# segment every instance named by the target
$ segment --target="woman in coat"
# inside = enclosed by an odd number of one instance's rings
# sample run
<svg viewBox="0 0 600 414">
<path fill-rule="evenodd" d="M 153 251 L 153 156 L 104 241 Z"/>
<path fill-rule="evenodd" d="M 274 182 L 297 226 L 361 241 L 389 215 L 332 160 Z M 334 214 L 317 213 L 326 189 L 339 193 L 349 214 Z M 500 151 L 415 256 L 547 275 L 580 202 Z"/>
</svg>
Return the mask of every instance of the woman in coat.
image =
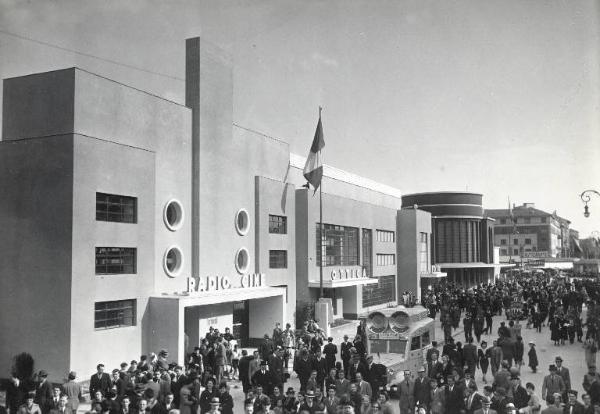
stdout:
<svg viewBox="0 0 600 414">
<path fill-rule="evenodd" d="M 537 367 L 539 364 L 535 347 L 535 343 L 532 341 L 529 342 L 530 349 L 528 353 L 529 362 L 528 364 L 531 369 L 532 369 L 533 373 L 536 373 L 537 369 Z"/>
<path fill-rule="evenodd" d="M 482 379 L 485 384 L 487 384 L 486 375 L 488 370 L 489 364 L 489 358 L 491 358 L 491 351 L 487 347 L 487 341 L 482 341 L 478 350 L 477 368 L 481 369 L 482 373 Z M 474 372 L 473 375 L 474 377 Z"/>
</svg>

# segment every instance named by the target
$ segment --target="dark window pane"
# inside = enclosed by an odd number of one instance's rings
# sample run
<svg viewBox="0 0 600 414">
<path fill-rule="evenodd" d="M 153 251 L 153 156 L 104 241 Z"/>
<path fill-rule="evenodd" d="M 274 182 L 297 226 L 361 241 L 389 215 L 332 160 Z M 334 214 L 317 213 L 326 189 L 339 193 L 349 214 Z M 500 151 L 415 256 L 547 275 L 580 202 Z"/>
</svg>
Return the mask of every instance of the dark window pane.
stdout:
<svg viewBox="0 0 600 414">
<path fill-rule="evenodd" d="M 124 326 L 136 326 L 136 300 L 134 299 L 127 300 L 104 302 L 99 302 L 95 303 L 95 316 L 94 325 L 95 329 L 106 329 Z"/>
<path fill-rule="evenodd" d="M 96 274 L 136 274 L 136 248 L 108 247 L 96 247 L 95 263 L 96 269 Z"/>
<path fill-rule="evenodd" d="M 274 215 L 269 215 L 269 233 L 280 234 L 287 234 L 287 217 Z"/>
<path fill-rule="evenodd" d="M 125 196 L 100 193 L 96 193 L 96 220 L 101 221 L 106 221 L 132 223 L 137 223 L 137 198 Z"/>
<path fill-rule="evenodd" d="M 287 250 L 269 250 L 269 267 L 274 269 L 279 268 L 287 268 Z"/>
<path fill-rule="evenodd" d="M 327 224 L 323 224 L 323 237 L 321 240 L 321 233 L 319 223 L 316 223 L 316 247 L 317 265 L 332 266 L 350 266 L 359 264 L 359 243 L 358 228 L 339 226 Z"/>
<path fill-rule="evenodd" d="M 378 284 L 366 285 L 362 287 L 362 295 L 363 307 L 378 305 L 393 302 L 396 297 L 396 289 L 395 278 L 394 274 L 389 276 L 383 276 L 378 278 Z"/>
</svg>

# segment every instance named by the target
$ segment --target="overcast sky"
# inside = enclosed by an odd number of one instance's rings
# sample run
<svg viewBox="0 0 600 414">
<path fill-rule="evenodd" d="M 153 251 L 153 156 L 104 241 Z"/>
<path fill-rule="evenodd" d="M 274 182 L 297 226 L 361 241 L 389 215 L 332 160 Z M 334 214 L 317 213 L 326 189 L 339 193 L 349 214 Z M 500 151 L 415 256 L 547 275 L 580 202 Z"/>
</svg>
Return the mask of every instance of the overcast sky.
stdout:
<svg viewBox="0 0 600 414">
<path fill-rule="evenodd" d="M 184 103 L 185 39 L 198 35 L 230 52 L 234 63 L 234 122 L 289 142 L 291 151 L 305 156 L 312 141 L 319 105 L 323 105 L 324 162 L 400 189 L 404 193 L 444 190 L 483 192 L 485 208 L 506 208 L 508 196 L 516 204 L 527 202 L 571 220 L 583 237 L 600 228 L 600 196 L 590 202 L 591 217 L 585 220 L 579 193 L 588 188 L 600 190 L 600 3 L 592 0 L 569 0 L 375 1 L 238 0 L 226 1 L 27 1 L 0 0 L 0 77 L 5 78 L 73 66 L 77 66 L 181 103 Z M 19 36 L 104 58 L 100 60 L 40 44 Z"/>
</svg>

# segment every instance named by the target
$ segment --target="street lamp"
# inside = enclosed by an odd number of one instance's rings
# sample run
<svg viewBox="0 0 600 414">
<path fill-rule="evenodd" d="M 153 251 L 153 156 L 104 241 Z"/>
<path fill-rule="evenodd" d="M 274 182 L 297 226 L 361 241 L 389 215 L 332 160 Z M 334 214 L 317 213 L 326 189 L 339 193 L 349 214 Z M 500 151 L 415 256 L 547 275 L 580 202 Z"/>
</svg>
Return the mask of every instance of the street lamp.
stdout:
<svg viewBox="0 0 600 414">
<path fill-rule="evenodd" d="M 598 191 L 590 189 L 591 190 L 586 190 L 581 193 L 580 197 L 585 204 L 584 209 L 584 215 L 587 219 L 590 215 L 589 209 L 588 207 L 588 203 L 591 199 L 591 194 L 594 194 L 600 197 L 600 193 Z"/>
</svg>

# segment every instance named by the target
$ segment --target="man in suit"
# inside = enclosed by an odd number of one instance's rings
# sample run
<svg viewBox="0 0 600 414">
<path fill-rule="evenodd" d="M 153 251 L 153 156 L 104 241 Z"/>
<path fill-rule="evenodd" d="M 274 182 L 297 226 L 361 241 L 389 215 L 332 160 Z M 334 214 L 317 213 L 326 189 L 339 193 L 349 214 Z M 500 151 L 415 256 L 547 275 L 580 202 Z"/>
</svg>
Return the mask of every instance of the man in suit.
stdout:
<svg viewBox="0 0 600 414">
<path fill-rule="evenodd" d="M 104 372 L 105 367 L 104 364 L 97 364 L 97 373 L 91 376 L 90 381 L 89 389 L 90 391 L 90 395 L 94 395 L 96 391 L 101 391 L 104 396 L 111 386 L 111 379 L 109 375 Z"/>
<path fill-rule="evenodd" d="M 521 381 L 519 375 L 511 375 L 511 387 L 510 392 L 512 396 L 514 404 L 517 410 L 523 408 L 527 407 L 529 402 L 530 396 L 526 389 L 521 385 Z"/>
<path fill-rule="evenodd" d="M 497 340 L 493 340 L 493 346 L 490 351 L 491 355 L 490 362 L 492 372 L 492 376 L 495 376 L 498 370 L 501 365 L 503 358 L 503 353 L 502 349 L 498 344 Z"/>
<path fill-rule="evenodd" d="M 404 378 L 398 385 L 399 394 L 400 394 L 399 400 L 400 410 L 400 414 L 406 414 L 413 413 L 415 405 L 414 396 L 414 382 L 410 378 L 410 371 L 404 371 Z"/>
<path fill-rule="evenodd" d="M 356 382 L 356 373 L 360 373 L 364 376 L 365 372 L 365 368 L 358 355 L 356 354 L 355 354 L 352 359 L 352 363 L 349 368 L 348 372 L 348 376 L 351 382 Z"/>
<path fill-rule="evenodd" d="M 345 375 L 348 375 L 348 373 L 350 365 L 351 354 L 350 350 L 353 346 L 351 342 L 349 342 L 349 338 L 348 335 L 344 335 L 344 340 L 340 346 L 341 350 L 341 358 L 343 362 L 343 367 Z"/>
<path fill-rule="evenodd" d="M 331 385 L 328 389 L 327 392 L 327 396 L 323 401 L 325 405 L 327 414 L 328 413 L 332 413 L 333 414 L 337 413 L 338 403 L 339 405 L 339 399 L 336 395 L 336 389 L 335 385 Z"/>
<path fill-rule="evenodd" d="M 570 390 L 571 386 L 570 373 L 568 368 L 562 366 L 563 359 L 559 356 L 558 355 L 555 359 L 555 363 L 557 368 L 557 373 L 563 380 L 565 387 L 566 390 Z"/>
<path fill-rule="evenodd" d="M 240 359 L 238 368 L 239 370 L 239 377 L 242 383 L 243 391 L 246 395 L 250 388 L 250 383 L 249 368 L 250 362 L 253 357 L 248 355 L 247 350 L 243 349 L 242 352 L 242 356 Z"/>
<path fill-rule="evenodd" d="M 549 368 L 550 374 L 545 377 L 543 381 L 542 388 L 542 392 L 541 397 L 547 401 L 550 405 L 550 397 L 552 397 L 554 393 L 559 393 L 561 396 L 566 389 L 562 377 L 557 374 L 557 368 L 553 363 Z"/>
<path fill-rule="evenodd" d="M 53 393 L 51 384 L 47 381 L 48 373 L 44 370 L 40 370 L 38 374 L 39 381 L 36 387 L 35 394 L 35 401 L 39 406 L 42 412 L 42 414 L 46 414 L 50 411 Z"/>
<path fill-rule="evenodd" d="M 67 395 L 63 394 L 59 397 L 58 403 L 56 407 L 50 410 L 50 414 L 68 414 L 72 413 L 72 408 L 69 406 L 68 399 Z"/>
<path fill-rule="evenodd" d="M 491 402 L 489 398 L 484 397 L 481 402 L 482 406 L 480 409 L 474 411 L 474 414 L 496 414 L 498 413 L 494 410 L 490 408 L 491 404 Z"/>
<path fill-rule="evenodd" d="M 473 339 L 471 335 L 467 339 L 467 343 L 463 347 L 463 360 L 468 369 L 474 376 L 475 370 L 477 363 L 477 347 L 473 343 Z"/>
<path fill-rule="evenodd" d="M 234 401 L 232 397 L 229 392 L 229 386 L 226 382 L 222 382 L 219 387 L 220 396 L 219 394 L 221 413 L 224 414 L 233 414 Z"/>
<path fill-rule="evenodd" d="M 373 391 L 373 396 L 375 400 L 379 393 L 379 387 L 387 385 L 387 369 L 385 365 L 373 362 L 373 356 L 369 355 L 367 358 L 367 363 L 364 369 L 363 379 L 370 383 Z"/>
<path fill-rule="evenodd" d="M 350 386 L 350 382 L 349 380 L 345 378 L 344 370 L 340 370 L 338 373 L 338 377 L 335 382 L 336 390 L 336 396 L 339 398 L 349 393 Z"/>
<path fill-rule="evenodd" d="M 465 399 L 465 408 L 467 414 L 472 414 L 479 409 L 483 407 L 481 402 L 483 397 L 479 394 L 478 394 L 476 386 L 474 383 L 471 383 L 467 386 L 466 391 L 467 396 Z"/>
<path fill-rule="evenodd" d="M 53 387 L 53 392 L 52 397 L 48 402 L 49 411 L 55 410 L 58 409 L 59 405 L 60 405 L 61 387 L 57 385 Z"/>
<path fill-rule="evenodd" d="M 269 358 L 268 366 L 271 374 L 271 378 L 273 385 L 277 387 L 281 390 L 283 389 L 283 385 L 285 382 L 284 369 L 283 352 L 284 352 L 282 348 L 278 346 L 274 352 Z"/>
<path fill-rule="evenodd" d="M 418 377 L 414 383 L 414 402 L 416 406 L 424 406 L 428 410 L 429 410 L 431 399 L 431 389 L 429 379 L 425 377 L 425 369 L 422 367 L 418 369 Z"/>
<path fill-rule="evenodd" d="M 323 390 L 323 384 L 328 372 L 327 365 L 325 358 L 323 358 L 322 353 L 320 348 L 316 348 L 315 357 L 312 361 L 312 370 L 317 371 L 316 383 L 317 381 L 317 387 L 321 390 Z"/>
<path fill-rule="evenodd" d="M 584 405 L 577 401 L 577 394 L 578 394 L 576 390 L 570 390 L 566 392 L 568 396 L 568 401 L 564 408 L 564 414 L 584 414 Z"/>
<path fill-rule="evenodd" d="M 263 391 L 266 395 L 270 395 L 273 383 L 272 382 L 272 377 L 270 371 L 267 371 L 267 361 L 261 361 L 260 370 L 254 373 L 252 377 L 252 384 L 255 386 L 262 386 Z"/>
<path fill-rule="evenodd" d="M 309 358 L 308 351 L 305 349 L 301 349 L 299 357 L 295 359 L 294 364 L 294 370 L 297 374 L 300 382 L 300 391 L 303 392 L 306 390 L 307 383 L 312 371 L 312 364 Z"/>
<path fill-rule="evenodd" d="M 248 379 L 251 384 L 252 384 L 252 379 L 255 373 L 259 371 L 261 368 L 261 360 L 259 352 L 256 349 L 253 353 L 253 359 L 249 361 L 248 375 Z"/>
<path fill-rule="evenodd" d="M 455 383 L 455 378 L 451 375 L 447 377 L 447 383 L 445 391 L 445 406 L 446 412 L 451 413 L 459 413 L 464 407 L 464 402 L 463 389 L 456 384 Z"/>
<path fill-rule="evenodd" d="M 373 395 L 372 387 L 371 386 L 367 381 L 363 380 L 361 372 L 357 372 L 356 375 L 356 383 L 358 392 L 362 395 L 368 395 L 370 401 L 372 399 Z"/>
<path fill-rule="evenodd" d="M 325 356 L 326 363 L 328 372 L 331 368 L 334 368 L 336 363 L 336 356 L 338 351 L 337 347 L 333 342 L 333 337 L 328 337 L 328 342 L 323 348 L 323 353 Z"/>
</svg>

